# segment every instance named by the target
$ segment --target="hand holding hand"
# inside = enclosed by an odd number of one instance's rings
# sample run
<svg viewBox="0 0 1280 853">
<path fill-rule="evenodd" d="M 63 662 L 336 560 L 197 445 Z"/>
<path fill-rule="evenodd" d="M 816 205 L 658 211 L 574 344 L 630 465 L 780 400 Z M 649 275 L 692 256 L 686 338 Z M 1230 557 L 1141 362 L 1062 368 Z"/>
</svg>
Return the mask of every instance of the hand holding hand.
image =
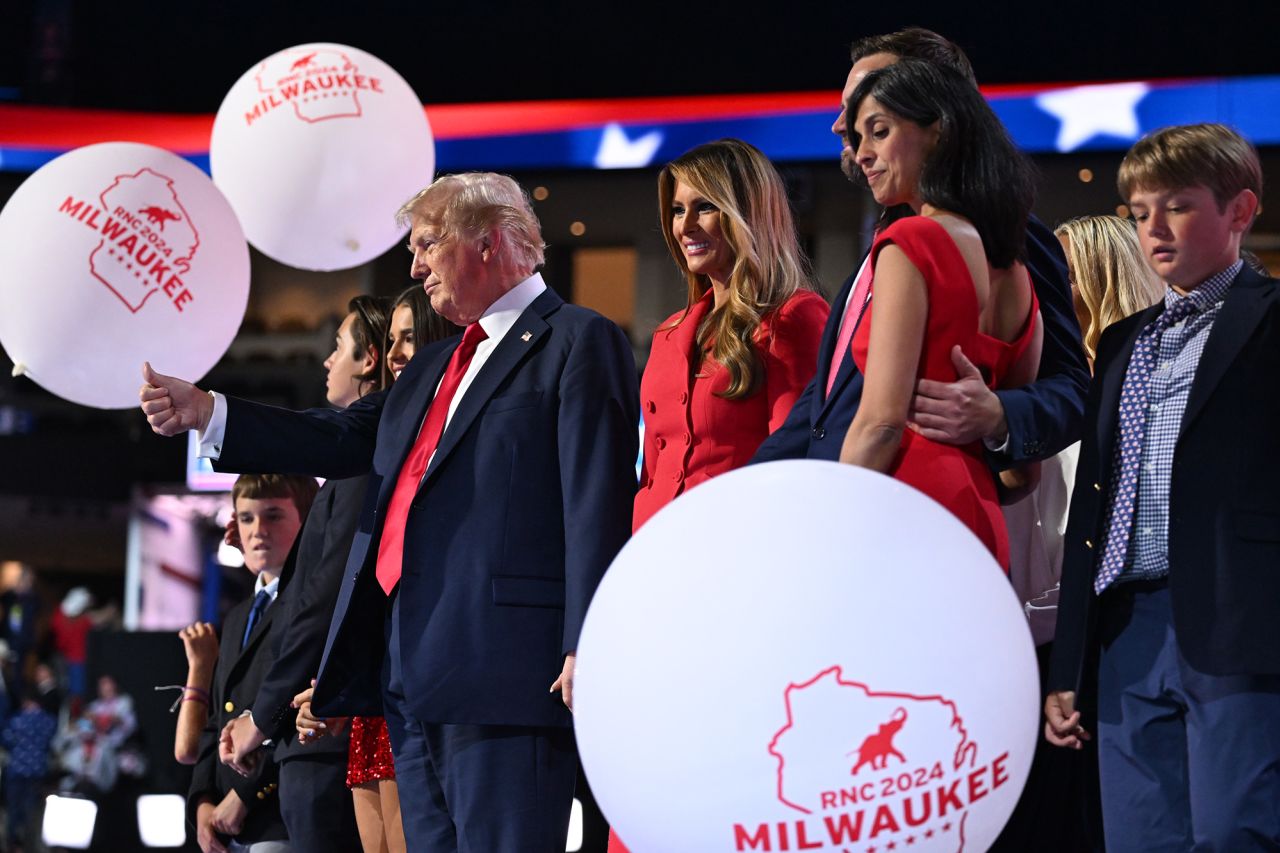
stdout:
<svg viewBox="0 0 1280 853">
<path fill-rule="evenodd" d="M 213 411 L 213 400 L 209 395 L 190 383 L 180 379 L 156 373 L 146 361 L 142 372 L 144 383 L 140 390 L 141 407 L 153 431 L 164 436 L 171 436 L 193 429 L 203 431 L 207 427 Z"/>
<path fill-rule="evenodd" d="M 242 776 L 246 776 L 253 771 L 260 759 L 256 751 L 266 739 L 266 735 L 259 730 L 249 714 L 244 714 L 228 723 L 224 728 L 220 737 L 219 750 L 220 759 Z"/>
<path fill-rule="evenodd" d="M 555 693 L 558 689 L 565 705 L 572 713 L 573 709 L 573 683 L 576 660 L 576 652 L 570 652 L 566 656 L 561 674 L 552 685 L 549 692 Z"/>
<path fill-rule="evenodd" d="M 326 735 L 337 735 L 341 733 L 349 721 L 350 717 L 342 717 L 322 719 L 313 715 L 311 709 L 311 701 L 314 693 L 315 679 L 311 679 L 311 686 L 294 697 L 292 704 L 298 711 L 295 724 L 299 741 L 304 744 L 313 742 L 316 738 Z"/>
<path fill-rule="evenodd" d="M 1091 740 L 1091 736 L 1080 724 L 1081 714 L 1075 707 L 1075 695 L 1073 691 L 1056 691 L 1048 694 L 1045 703 L 1045 737 L 1053 745 L 1079 750 L 1083 748 L 1083 742 Z"/>
<path fill-rule="evenodd" d="M 202 800 L 197 807 L 196 819 L 197 835 L 197 841 L 202 853 L 229 853 L 227 847 L 217 835 L 217 831 L 212 823 L 212 817 L 216 808 L 212 802 Z"/>
<path fill-rule="evenodd" d="M 996 394 L 989 389 L 979 369 L 968 359 L 958 345 L 952 348 L 951 357 L 958 376 L 956 382 L 946 383 L 925 379 L 918 380 L 908 413 L 909 427 L 927 439 L 949 445 L 966 445 L 985 438 L 1001 443 L 1009 433 L 1003 406 Z"/>
<path fill-rule="evenodd" d="M 234 838 L 242 829 L 248 810 L 236 791 L 232 788 L 214 809 L 210 819 L 212 827 L 219 832 Z"/>
</svg>

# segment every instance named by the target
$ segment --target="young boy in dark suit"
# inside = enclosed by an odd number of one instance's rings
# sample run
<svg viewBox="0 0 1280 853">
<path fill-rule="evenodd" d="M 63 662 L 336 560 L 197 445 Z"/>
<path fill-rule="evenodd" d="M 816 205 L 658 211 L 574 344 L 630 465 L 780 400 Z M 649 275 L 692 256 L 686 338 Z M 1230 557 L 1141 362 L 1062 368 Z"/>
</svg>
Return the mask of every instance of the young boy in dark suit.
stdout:
<svg viewBox="0 0 1280 853">
<path fill-rule="evenodd" d="M 310 477 L 277 475 L 241 475 L 234 484 L 232 498 L 247 569 L 255 575 L 254 596 L 232 608 L 223 622 L 220 650 L 211 688 L 211 706 L 188 796 L 188 812 L 197 829 L 197 840 L 203 853 L 233 853 L 240 850 L 256 853 L 284 853 L 289 850 L 288 836 L 280 815 L 276 766 L 265 749 L 248 775 L 242 776 L 219 762 L 218 746 L 220 730 L 252 701 L 273 658 L 269 639 L 277 613 L 273 606 L 281 581 L 280 574 L 318 489 L 316 481 Z"/>
<path fill-rule="evenodd" d="M 1079 700 L 1095 703 L 1105 839 L 1109 851 L 1277 850 L 1280 838 L 1280 677 L 1280 438 L 1280 287 L 1241 262 L 1240 246 L 1259 209 L 1263 182 L 1256 150 L 1223 124 L 1170 127 L 1144 137 L 1127 153 L 1119 171 L 1118 188 L 1133 214 L 1146 260 L 1167 285 L 1165 300 L 1108 328 L 1100 340 L 1067 536 L 1059 617 L 1046 706 L 1046 737 L 1055 744 L 1078 749 L 1092 736 L 1080 724 Z M 1091 686 L 1096 676 L 1096 696 L 1079 696 Z"/>
</svg>

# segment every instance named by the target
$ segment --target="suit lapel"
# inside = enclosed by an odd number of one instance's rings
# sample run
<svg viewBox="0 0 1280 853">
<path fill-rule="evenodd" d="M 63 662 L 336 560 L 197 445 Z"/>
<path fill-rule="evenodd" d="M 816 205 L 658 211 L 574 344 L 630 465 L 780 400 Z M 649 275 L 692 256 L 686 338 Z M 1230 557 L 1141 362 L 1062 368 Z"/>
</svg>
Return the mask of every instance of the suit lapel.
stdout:
<svg viewBox="0 0 1280 853">
<path fill-rule="evenodd" d="M 1110 469 L 1122 387 L 1134 346 L 1139 333 L 1151 323 L 1164 309 L 1162 300 L 1138 315 L 1120 344 L 1117 352 L 1095 381 L 1101 381 L 1100 399 L 1096 429 L 1100 463 L 1106 471 Z"/>
<path fill-rule="evenodd" d="M 544 318 L 564 303 L 549 287 L 529 305 L 499 342 L 466 390 L 448 423 L 423 479 L 424 485 L 455 448 L 494 393 L 503 382 L 537 346 L 540 340 L 551 329 Z"/>
<path fill-rule="evenodd" d="M 816 421 L 825 416 L 833 400 L 840 396 L 845 386 L 858 372 L 849 351 L 835 352 L 840 330 L 844 317 L 845 309 L 862 267 L 860 266 L 846 281 L 835 301 L 830 319 L 825 329 L 821 343 L 818 370 L 816 379 L 824 393 L 813 397 L 818 406 Z M 826 393 L 826 386 L 833 358 L 841 359 L 835 380 L 831 387 L 830 393 Z M 847 305 L 849 310 L 861 310 L 851 305 Z"/>
<path fill-rule="evenodd" d="M 1260 304 L 1267 291 L 1266 280 L 1245 266 L 1229 290 L 1217 317 L 1214 322 L 1194 376 L 1179 431 L 1179 440 L 1203 408 L 1222 377 L 1253 333 L 1264 314 Z"/>
<path fill-rule="evenodd" d="M 662 375 L 684 377 L 684 388 L 688 389 L 692 381 L 691 377 L 694 351 L 696 344 L 697 330 L 713 306 L 713 294 L 709 291 L 705 295 L 692 305 L 679 325 L 660 331 L 656 334 L 665 335 L 670 346 L 661 347 L 660 356 L 665 363 L 659 366 Z"/>
</svg>

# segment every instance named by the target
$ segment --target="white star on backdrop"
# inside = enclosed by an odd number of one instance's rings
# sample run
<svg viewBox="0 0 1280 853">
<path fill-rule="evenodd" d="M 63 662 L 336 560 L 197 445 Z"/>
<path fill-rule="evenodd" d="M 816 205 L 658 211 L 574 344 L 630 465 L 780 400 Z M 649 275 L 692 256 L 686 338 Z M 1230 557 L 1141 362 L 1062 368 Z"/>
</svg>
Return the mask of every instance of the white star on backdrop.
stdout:
<svg viewBox="0 0 1280 853">
<path fill-rule="evenodd" d="M 663 132 L 658 130 L 652 131 L 633 140 L 629 138 L 622 126 L 616 123 L 610 123 L 604 127 L 600 145 L 595 156 L 594 164 L 597 169 L 642 168 L 649 165 L 663 141 Z"/>
<path fill-rule="evenodd" d="M 1035 98 L 1036 105 L 1060 121 L 1060 126 L 1055 146 L 1060 153 L 1073 151 L 1097 135 L 1102 134 L 1133 140 L 1137 139 L 1140 133 L 1140 126 L 1136 113 L 1137 106 L 1151 89 L 1147 84 L 1139 82 L 1083 86 L 1042 94 Z"/>
</svg>

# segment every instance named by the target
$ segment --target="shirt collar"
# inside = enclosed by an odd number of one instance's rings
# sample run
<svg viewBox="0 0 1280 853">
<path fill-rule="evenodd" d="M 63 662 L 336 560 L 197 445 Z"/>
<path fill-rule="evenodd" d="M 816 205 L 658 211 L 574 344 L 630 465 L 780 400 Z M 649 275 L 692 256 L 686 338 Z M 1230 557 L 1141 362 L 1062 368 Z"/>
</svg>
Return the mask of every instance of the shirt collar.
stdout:
<svg viewBox="0 0 1280 853">
<path fill-rule="evenodd" d="M 485 332 L 489 341 L 497 342 L 507 333 L 524 311 L 547 287 L 540 274 L 537 272 L 520 282 L 490 305 L 478 321 Z"/>
<path fill-rule="evenodd" d="M 1230 286 L 1243 266 L 1243 260 L 1238 259 L 1235 263 L 1207 279 L 1185 296 L 1179 294 L 1171 287 L 1166 287 L 1165 310 L 1170 310 L 1184 300 L 1191 300 L 1195 311 L 1200 312 L 1207 310 L 1223 300 Z"/>
<path fill-rule="evenodd" d="M 270 583 L 264 582 L 264 575 L 260 573 L 256 577 L 254 589 L 255 597 L 259 592 L 266 591 L 270 596 L 273 602 L 276 598 L 280 579 L 278 573 Z"/>
</svg>

